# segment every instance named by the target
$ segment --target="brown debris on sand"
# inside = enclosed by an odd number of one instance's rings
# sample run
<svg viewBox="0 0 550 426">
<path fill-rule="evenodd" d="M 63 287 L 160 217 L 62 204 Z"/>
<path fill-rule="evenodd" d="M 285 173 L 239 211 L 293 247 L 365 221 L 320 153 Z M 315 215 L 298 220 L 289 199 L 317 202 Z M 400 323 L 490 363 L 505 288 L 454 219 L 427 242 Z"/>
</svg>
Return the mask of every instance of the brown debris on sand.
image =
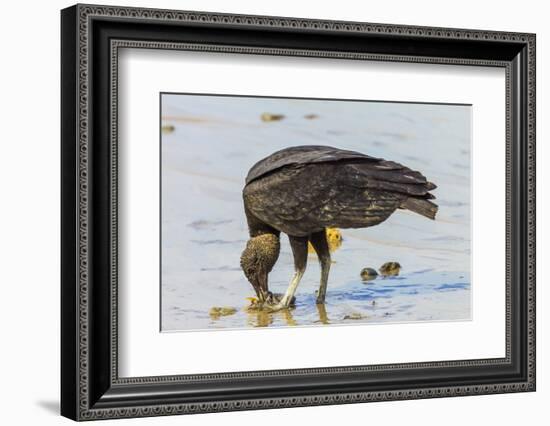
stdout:
<svg viewBox="0 0 550 426">
<path fill-rule="evenodd" d="M 349 314 L 346 314 L 343 318 L 343 320 L 357 320 L 366 319 L 367 317 L 367 316 L 357 312 L 353 312 Z"/>
<path fill-rule="evenodd" d="M 212 307 L 209 312 L 210 317 L 213 319 L 219 319 L 220 317 L 234 315 L 237 311 L 237 309 L 233 307 Z"/>
<path fill-rule="evenodd" d="M 269 113 L 266 112 L 261 114 L 261 120 L 264 122 L 268 122 L 279 121 L 285 118 L 285 116 L 281 114 L 277 114 Z"/>
<path fill-rule="evenodd" d="M 162 133 L 167 134 L 173 133 L 175 130 L 175 126 L 173 125 L 163 125 L 161 128 Z"/>
</svg>

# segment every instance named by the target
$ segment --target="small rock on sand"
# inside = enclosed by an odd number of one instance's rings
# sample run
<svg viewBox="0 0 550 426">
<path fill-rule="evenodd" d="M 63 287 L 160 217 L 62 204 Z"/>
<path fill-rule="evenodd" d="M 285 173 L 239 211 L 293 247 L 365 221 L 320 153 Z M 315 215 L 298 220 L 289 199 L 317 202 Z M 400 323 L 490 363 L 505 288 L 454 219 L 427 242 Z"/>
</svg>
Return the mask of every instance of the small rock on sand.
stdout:
<svg viewBox="0 0 550 426">
<path fill-rule="evenodd" d="M 391 261 L 393 262 L 387 262 L 382 265 L 379 269 L 380 274 L 383 276 L 398 276 L 401 268 L 401 265 L 397 262 Z"/>
<path fill-rule="evenodd" d="M 363 269 L 362 270 L 360 274 L 360 275 L 363 281 L 370 281 L 375 279 L 378 275 L 377 271 L 373 268 L 368 267 Z"/>
</svg>

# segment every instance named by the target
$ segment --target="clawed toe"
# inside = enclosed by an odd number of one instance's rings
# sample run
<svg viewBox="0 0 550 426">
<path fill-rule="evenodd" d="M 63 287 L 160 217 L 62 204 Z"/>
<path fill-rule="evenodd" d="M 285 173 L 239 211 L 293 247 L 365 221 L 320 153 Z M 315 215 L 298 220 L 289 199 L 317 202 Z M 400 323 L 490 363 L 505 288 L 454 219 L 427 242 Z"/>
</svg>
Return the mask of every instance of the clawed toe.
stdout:
<svg viewBox="0 0 550 426">
<path fill-rule="evenodd" d="M 280 302 L 274 305 L 266 305 L 265 308 L 268 312 L 276 312 L 284 309 L 288 309 L 288 306 Z"/>
</svg>

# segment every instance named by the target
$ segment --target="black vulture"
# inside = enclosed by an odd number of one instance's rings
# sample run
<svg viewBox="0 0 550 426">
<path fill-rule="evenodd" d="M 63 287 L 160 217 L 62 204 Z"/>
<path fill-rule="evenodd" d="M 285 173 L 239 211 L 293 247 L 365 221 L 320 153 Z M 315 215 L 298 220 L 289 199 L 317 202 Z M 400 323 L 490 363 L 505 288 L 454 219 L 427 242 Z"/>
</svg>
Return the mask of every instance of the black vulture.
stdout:
<svg viewBox="0 0 550 426">
<path fill-rule="evenodd" d="M 437 187 L 420 173 L 395 162 L 373 157 L 357 152 L 326 146 L 295 146 L 278 151 L 256 163 L 249 171 L 243 191 L 244 208 L 248 224 L 250 237 L 241 257 L 241 268 L 252 285 L 261 303 L 273 310 L 288 308 L 306 268 L 308 240 L 312 244 L 318 256 L 321 268 L 321 278 L 316 300 L 318 304 L 324 304 L 331 261 L 325 231 L 326 227 L 361 228 L 377 225 L 385 220 L 397 209 L 406 209 L 431 219 L 435 218 L 438 206 L 429 200 L 435 197 L 428 192 Z M 295 273 L 285 294 L 279 300 L 268 290 L 268 275 L 278 259 L 280 247 L 279 238 L 281 231 L 288 235 L 294 259 Z"/>
</svg>

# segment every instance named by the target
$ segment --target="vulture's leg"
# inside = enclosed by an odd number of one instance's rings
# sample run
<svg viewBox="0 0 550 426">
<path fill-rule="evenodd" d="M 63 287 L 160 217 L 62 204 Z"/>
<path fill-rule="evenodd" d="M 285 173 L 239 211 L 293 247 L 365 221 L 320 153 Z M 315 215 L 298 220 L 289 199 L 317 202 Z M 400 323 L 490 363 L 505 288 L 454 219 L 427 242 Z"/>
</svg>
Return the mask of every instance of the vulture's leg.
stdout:
<svg viewBox="0 0 550 426">
<path fill-rule="evenodd" d="M 277 304 L 275 308 L 278 309 L 288 308 L 293 298 L 300 281 L 304 274 L 307 263 L 307 249 L 308 237 L 297 237 L 289 236 L 289 240 L 292 250 L 294 259 L 295 273 L 281 301 Z"/>
<path fill-rule="evenodd" d="M 316 252 L 318 257 L 321 268 L 321 277 L 319 290 L 317 294 L 316 304 L 324 304 L 325 300 L 331 261 L 330 253 L 325 230 L 314 233 L 310 237 L 310 241 Z"/>
</svg>

